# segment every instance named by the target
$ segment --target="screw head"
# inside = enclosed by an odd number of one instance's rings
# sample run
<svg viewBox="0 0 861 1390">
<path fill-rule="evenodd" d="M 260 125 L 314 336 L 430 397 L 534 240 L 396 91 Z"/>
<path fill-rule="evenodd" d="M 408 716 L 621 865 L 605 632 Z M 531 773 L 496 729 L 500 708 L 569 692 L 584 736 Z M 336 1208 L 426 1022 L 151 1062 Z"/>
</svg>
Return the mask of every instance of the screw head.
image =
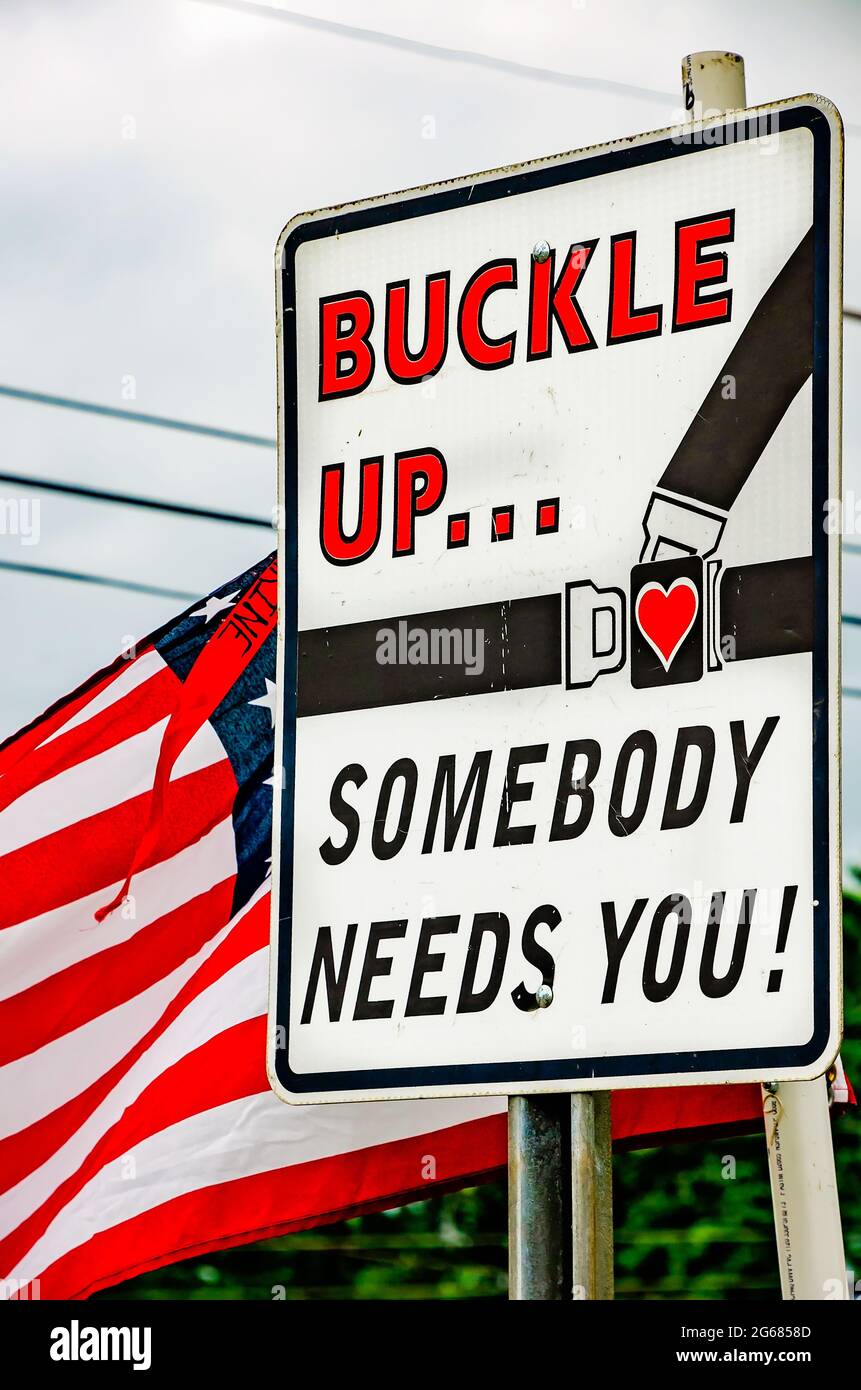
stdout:
<svg viewBox="0 0 861 1390">
<path fill-rule="evenodd" d="M 551 252 L 549 244 L 545 239 L 535 244 L 532 251 L 532 256 L 535 261 L 539 263 L 544 263 L 549 259 Z"/>
<path fill-rule="evenodd" d="M 554 996 L 552 988 L 544 982 L 538 986 L 536 993 L 536 1001 L 539 1008 L 547 1008 L 553 1001 Z"/>
</svg>

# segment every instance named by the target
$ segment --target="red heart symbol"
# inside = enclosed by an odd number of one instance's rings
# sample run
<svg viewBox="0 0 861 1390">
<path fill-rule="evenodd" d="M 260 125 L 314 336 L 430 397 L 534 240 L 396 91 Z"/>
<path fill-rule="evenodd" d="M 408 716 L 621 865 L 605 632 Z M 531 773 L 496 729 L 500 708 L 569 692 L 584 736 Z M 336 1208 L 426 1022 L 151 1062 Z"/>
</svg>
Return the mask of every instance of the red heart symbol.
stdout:
<svg viewBox="0 0 861 1390">
<path fill-rule="evenodd" d="M 667 671 L 693 625 L 698 611 L 699 597 L 695 585 L 688 578 L 678 578 L 666 589 L 656 582 L 646 583 L 636 599 L 636 620 L 644 636 Z"/>
</svg>

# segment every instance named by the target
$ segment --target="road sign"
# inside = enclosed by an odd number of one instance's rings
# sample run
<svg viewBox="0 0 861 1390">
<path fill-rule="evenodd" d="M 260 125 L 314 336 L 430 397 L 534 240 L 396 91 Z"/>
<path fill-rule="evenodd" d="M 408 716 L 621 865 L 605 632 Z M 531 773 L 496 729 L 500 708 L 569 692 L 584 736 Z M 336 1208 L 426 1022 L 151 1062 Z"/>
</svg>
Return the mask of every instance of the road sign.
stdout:
<svg viewBox="0 0 861 1390">
<path fill-rule="evenodd" d="M 840 887 L 838 856 L 839 508 L 842 145 L 839 118 L 828 102 L 808 96 L 757 111 L 293 219 L 278 242 L 281 501 L 279 690 L 270 1073 L 276 1091 L 290 1101 L 536 1092 L 706 1081 L 813 1077 L 837 1051 Z"/>
</svg>

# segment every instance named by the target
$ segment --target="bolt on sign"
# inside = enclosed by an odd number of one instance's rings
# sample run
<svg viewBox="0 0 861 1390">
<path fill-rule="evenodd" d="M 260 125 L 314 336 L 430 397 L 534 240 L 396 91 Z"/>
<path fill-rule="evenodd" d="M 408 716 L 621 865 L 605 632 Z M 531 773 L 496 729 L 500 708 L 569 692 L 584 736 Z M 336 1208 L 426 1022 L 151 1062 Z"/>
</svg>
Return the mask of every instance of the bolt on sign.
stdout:
<svg viewBox="0 0 861 1390">
<path fill-rule="evenodd" d="M 828 101 L 808 96 L 753 112 L 294 218 L 278 242 L 281 503 L 280 628 L 270 1076 L 279 1095 L 300 1102 L 814 1077 L 831 1063 L 839 1040 L 839 540 L 824 527 L 828 499 L 839 495 L 842 147 L 840 118 Z"/>
</svg>

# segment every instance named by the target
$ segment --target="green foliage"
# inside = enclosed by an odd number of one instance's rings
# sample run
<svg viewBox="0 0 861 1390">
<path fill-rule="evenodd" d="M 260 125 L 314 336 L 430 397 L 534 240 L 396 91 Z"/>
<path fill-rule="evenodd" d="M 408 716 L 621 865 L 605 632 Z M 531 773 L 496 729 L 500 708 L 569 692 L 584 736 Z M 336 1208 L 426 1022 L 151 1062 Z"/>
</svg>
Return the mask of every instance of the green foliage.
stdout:
<svg viewBox="0 0 861 1390">
<path fill-rule="evenodd" d="M 385 1212 L 180 1263 L 141 1277 L 96 1297 L 140 1299 L 426 1299 L 505 1298 L 507 1282 L 505 1182 L 498 1181 Z M 614 1209 L 617 1298 L 718 1299 L 740 1300 L 780 1298 L 764 1134 L 743 1138 L 681 1145 L 617 1155 L 614 1162 Z M 834 1136 L 848 1264 L 861 1276 L 861 1118 L 854 1110 L 835 1121 Z M 851 894 L 845 898 L 844 971 L 847 999 L 842 1055 L 850 1077 L 861 1084 L 861 1004 L 854 993 L 861 951 L 861 899 Z"/>
</svg>

